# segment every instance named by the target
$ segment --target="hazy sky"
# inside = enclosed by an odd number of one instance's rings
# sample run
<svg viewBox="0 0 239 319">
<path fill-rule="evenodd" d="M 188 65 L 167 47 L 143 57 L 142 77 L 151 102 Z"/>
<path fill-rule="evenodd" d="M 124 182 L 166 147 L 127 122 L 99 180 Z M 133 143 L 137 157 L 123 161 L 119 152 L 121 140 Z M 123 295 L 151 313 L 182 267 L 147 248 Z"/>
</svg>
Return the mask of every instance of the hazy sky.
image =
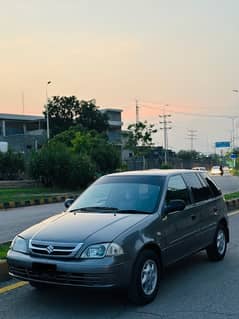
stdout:
<svg viewBox="0 0 239 319">
<path fill-rule="evenodd" d="M 0 0 L 0 112 L 13 113 L 23 113 L 21 93 L 24 92 L 25 114 L 41 114 L 45 100 L 46 81 L 51 80 L 52 84 L 48 90 L 50 95 L 75 95 L 80 99 L 95 98 L 101 107 L 123 108 L 123 120 L 125 124 L 135 121 L 135 99 L 139 99 L 140 109 L 140 120 L 146 120 L 158 124 L 159 107 L 168 103 L 167 109 L 172 115 L 172 129 L 169 133 L 169 144 L 173 149 L 190 148 L 189 142 L 186 138 L 188 129 L 196 129 L 198 138 L 195 142 L 195 149 L 205 152 L 213 150 L 212 146 L 215 141 L 231 139 L 231 120 L 221 118 L 185 115 L 179 112 L 230 116 L 238 115 L 239 94 L 233 93 L 231 89 L 239 89 L 239 0 L 233 0 L 12 0 Z M 162 144 L 162 131 L 158 131 L 155 141 L 158 145 Z"/>
</svg>

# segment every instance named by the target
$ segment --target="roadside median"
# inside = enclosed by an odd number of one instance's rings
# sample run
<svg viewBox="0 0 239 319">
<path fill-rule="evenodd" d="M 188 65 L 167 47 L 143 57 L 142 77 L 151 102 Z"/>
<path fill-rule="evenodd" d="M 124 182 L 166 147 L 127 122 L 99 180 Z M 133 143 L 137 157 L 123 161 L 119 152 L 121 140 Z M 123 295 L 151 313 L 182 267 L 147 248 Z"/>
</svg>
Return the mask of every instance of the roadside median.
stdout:
<svg viewBox="0 0 239 319">
<path fill-rule="evenodd" d="M 7 252 L 9 248 L 11 243 L 9 242 L 5 243 L 0 244 L 0 282 L 2 281 L 6 281 L 10 278 L 8 272 L 8 267 L 6 259 Z"/>
<path fill-rule="evenodd" d="M 34 187 L 16 188 L 0 188 L 0 209 L 6 209 L 13 208 L 30 206 L 61 202 L 65 201 L 66 198 L 74 198 L 80 194 L 81 190 L 70 190 L 68 189 L 64 190 L 55 188 L 39 187 Z"/>
<path fill-rule="evenodd" d="M 224 195 L 224 199 L 225 199 L 228 211 L 232 211 L 238 209 L 239 209 L 239 192 L 235 192 L 227 194 Z"/>
<path fill-rule="evenodd" d="M 77 196 L 78 195 L 74 194 L 69 193 L 69 194 L 60 195 L 56 196 L 49 196 L 43 197 L 27 200 L 8 201 L 0 202 L 0 209 L 5 209 L 14 208 L 31 206 L 38 205 L 48 204 L 52 203 L 63 202 L 68 198 L 76 198 Z"/>
</svg>

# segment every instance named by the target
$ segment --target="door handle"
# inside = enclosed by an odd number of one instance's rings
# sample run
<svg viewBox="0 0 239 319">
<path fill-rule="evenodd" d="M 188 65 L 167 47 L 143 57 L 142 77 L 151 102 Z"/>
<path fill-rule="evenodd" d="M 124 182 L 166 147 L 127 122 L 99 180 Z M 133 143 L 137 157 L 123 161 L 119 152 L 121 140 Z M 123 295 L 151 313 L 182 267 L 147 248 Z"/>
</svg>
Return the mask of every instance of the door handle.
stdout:
<svg viewBox="0 0 239 319">
<path fill-rule="evenodd" d="M 196 219 L 196 215 L 191 215 L 192 220 L 195 220 Z"/>
<path fill-rule="evenodd" d="M 213 213 L 215 216 L 218 215 L 218 208 L 216 207 L 213 208 Z"/>
</svg>

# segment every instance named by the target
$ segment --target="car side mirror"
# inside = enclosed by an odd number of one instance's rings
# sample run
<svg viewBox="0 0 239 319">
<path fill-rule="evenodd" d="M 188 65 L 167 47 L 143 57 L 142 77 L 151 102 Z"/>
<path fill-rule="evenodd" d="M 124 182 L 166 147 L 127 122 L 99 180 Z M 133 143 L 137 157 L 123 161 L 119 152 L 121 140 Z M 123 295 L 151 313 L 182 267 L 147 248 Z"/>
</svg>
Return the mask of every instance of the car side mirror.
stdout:
<svg viewBox="0 0 239 319">
<path fill-rule="evenodd" d="M 65 200 L 64 204 L 65 208 L 69 208 L 75 200 L 73 198 L 69 198 Z"/>
<path fill-rule="evenodd" d="M 166 215 L 177 211 L 183 211 L 186 206 L 186 204 L 184 200 L 177 199 L 175 200 L 170 200 L 168 204 L 166 206 L 164 211 Z"/>
</svg>

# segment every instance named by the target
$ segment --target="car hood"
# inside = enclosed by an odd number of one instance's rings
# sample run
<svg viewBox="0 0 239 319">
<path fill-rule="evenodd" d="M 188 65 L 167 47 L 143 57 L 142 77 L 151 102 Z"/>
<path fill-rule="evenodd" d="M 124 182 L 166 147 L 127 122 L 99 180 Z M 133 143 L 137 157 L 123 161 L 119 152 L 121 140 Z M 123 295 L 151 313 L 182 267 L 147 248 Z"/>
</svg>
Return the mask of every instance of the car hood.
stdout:
<svg viewBox="0 0 239 319">
<path fill-rule="evenodd" d="M 150 215 L 144 214 L 124 214 L 102 213 L 88 213 L 83 212 L 79 213 L 66 212 L 53 217 L 52 217 L 28 229 L 20 234 L 24 238 L 29 240 L 32 239 L 41 241 L 64 242 L 66 243 L 71 242 L 84 242 L 93 240 L 103 242 L 110 242 L 119 235 L 145 218 L 146 218 Z"/>
</svg>

